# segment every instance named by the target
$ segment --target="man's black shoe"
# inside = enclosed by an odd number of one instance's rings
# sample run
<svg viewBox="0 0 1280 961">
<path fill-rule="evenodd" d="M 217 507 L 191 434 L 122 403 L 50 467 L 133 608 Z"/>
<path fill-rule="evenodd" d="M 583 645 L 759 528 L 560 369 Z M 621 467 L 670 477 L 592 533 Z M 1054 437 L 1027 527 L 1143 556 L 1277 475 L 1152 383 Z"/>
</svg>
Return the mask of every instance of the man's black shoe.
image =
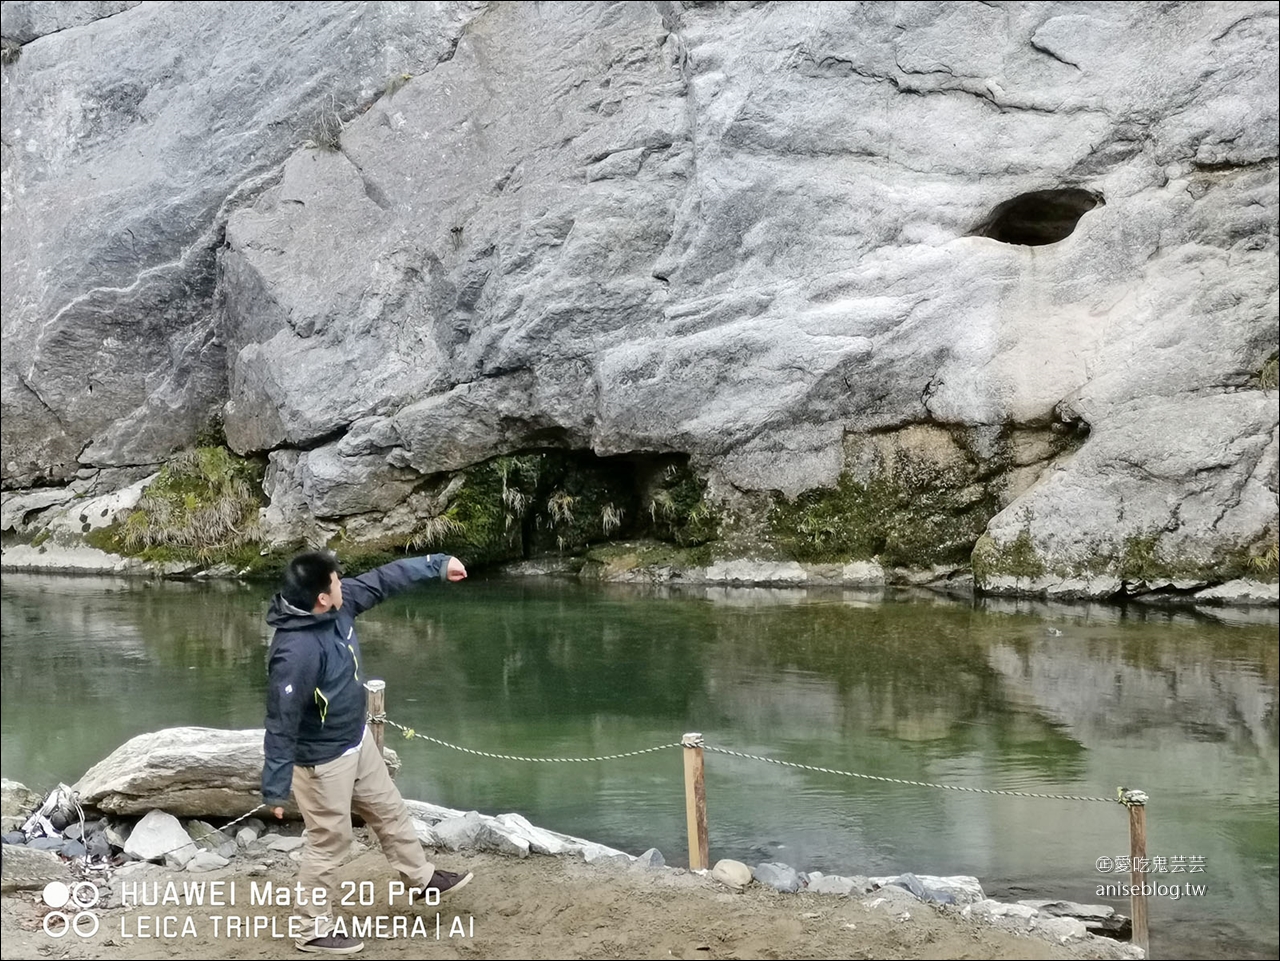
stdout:
<svg viewBox="0 0 1280 961">
<path fill-rule="evenodd" d="M 445 895 L 459 890 L 470 882 L 474 876 L 470 871 L 465 874 L 436 870 L 432 876 L 428 889 L 437 889 L 441 897 Z"/>
</svg>

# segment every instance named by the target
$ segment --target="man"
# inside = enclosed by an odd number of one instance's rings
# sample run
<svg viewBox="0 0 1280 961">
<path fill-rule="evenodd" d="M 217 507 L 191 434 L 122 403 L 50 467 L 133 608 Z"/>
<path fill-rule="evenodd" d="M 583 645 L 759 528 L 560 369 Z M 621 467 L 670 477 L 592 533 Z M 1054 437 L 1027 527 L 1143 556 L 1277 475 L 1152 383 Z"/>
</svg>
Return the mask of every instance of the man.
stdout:
<svg viewBox="0 0 1280 961">
<path fill-rule="evenodd" d="M 327 903 L 300 905 L 309 918 L 305 932 L 294 944 L 308 953 L 353 954 L 363 949 L 362 941 L 333 933 L 333 913 L 339 901 L 334 876 L 352 841 L 351 812 L 361 816 L 377 836 L 389 862 L 425 900 L 425 889 L 434 888 L 442 895 L 462 888 L 473 876 L 436 870 L 427 860 L 404 803 L 366 726 L 366 697 L 354 618 L 388 597 L 422 581 L 460 581 L 467 576 L 463 563 L 443 554 L 396 561 L 358 577 L 339 579 L 337 559 L 328 552 L 307 552 L 290 560 L 279 592 L 272 600 L 266 619 L 275 630 L 269 653 L 269 673 L 262 794 L 278 819 L 292 790 L 308 832 L 297 879 L 303 890 L 326 889 Z"/>
</svg>

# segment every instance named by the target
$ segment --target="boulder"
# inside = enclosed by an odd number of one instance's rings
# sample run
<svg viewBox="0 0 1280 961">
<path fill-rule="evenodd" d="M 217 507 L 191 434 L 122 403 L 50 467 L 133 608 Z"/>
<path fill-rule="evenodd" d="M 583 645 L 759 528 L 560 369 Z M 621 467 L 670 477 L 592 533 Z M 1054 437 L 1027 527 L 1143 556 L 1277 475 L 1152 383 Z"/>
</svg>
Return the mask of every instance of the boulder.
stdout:
<svg viewBox="0 0 1280 961">
<path fill-rule="evenodd" d="M 923 900 L 931 900 L 963 906 L 984 900 L 986 896 L 977 878 L 970 876 L 940 876 L 905 874 L 892 877 L 877 877 L 869 879 L 872 883 L 881 887 L 894 884 L 911 891 Z M 915 889 L 912 879 L 923 888 L 923 894 Z"/>
<path fill-rule="evenodd" d="M 736 891 L 740 891 L 750 884 L 753 878 L 751 869 L 741 862 L 730 859 L 720 859 L 711 869 L 710 876 L 714 879 Z"/>
<path fill-rule="evenodd" d="M 565 836 L 534 826 L 520 814 L 508 813 L 496 816 L 496 821 L 511 834 L 524 840 L 528 843 L 531 851 L 538 854 L 554 856 L 581 852 L 581 845 L 576 845 Z"/>
<path fill-rule="evenodd" d="M 239 817 L 261 803 L 260 789 L 263 760 L 263 729 L 229 730 L 184 726 L 138 735 L 125 743 L 85 773 L 75 786 L 83 803 L 111 814 L 142 814 L 156 807 L 179 816 Z"/>
<path fill-rule="evenodd" d="M 135 860 L 162 861 L 173 866 L 182 867 L 194 857 L 199 850 L 176 817 L 162 810 L 152 809 L 135 826 L 124 847 L 124 853 Z"/>
<path fill-rule="evenodd" d="M 777 862 L 767 862 L 756 865 L 752 873 L 754 880 L 777 891 L 784 893 L 793 893 L 799 891 L 803 885 L 803 881 L 797 872 L 788 865 Z"/>
<path fill-rule="evenodd" d="M 440 844 L 448 850 L 457 852 L 476 850 L 483 823 L 482 819 L 478 812 L 471 811 L 460 817 L 448 818 L 440 821 L 433 826 L 434 833 Z"/>
<path fill-rule="evenodd" d="M 432 830 L 439 844 L 451 851 L 463 851 L 478 850 L 519 857 L 527 857 L 531 849 L 530 842 L 517 831 L 510 829 L 496 819 L 471 811 L 462 816 L 442 820 L 433 826 Z"/>
<path fill-rule="evenodd" d="M 864 877 L 829 876 L 818 872 L 810 872 L 807 878 L 806 891 L 817 894 L 844 896 L 867 893 L 872 889 L 870 880 Z"/>
<path fill-rule="evenodd" d="M 479 850 L 521 858 L 527 858 L 531 849 L 529 841 L 506 829 L 491 818 L 483 826 L 477 838 L 477 846 Z"/>
<path fill-rule="evenodd" d="M 71 877 L 68 865 L 52 853 L 27 846 L 5 845 L 0 849 L 2 885 L 4 891 L 42 888 L 51 881 L 69 881 Z"/>
<path fill-rule="evenodd" d="M 663 867 L 666 865 L 665 859 L 659 850 L 655 848 L 650 848 L 637 857 L 631 865 L 634 867 L 651 870 Z"/>
<path fill-rule="evenodd" d="M 41 805 L 44 800 L 44 796 L 28 788 L 22 783 L 6 779 L 0 779 L 0 812 L 5 816 L 24 818 Z"/>
<path fill-rule="evenodd" d="M 1132 924 L 1130 917 L 1119 913 L 1110 905 L 1086 904 L 1061 900 L 1022 900 L 1017 903 L 1036 909 L 1041 917 L 1054 917 L 1073 918 L 1082 922 L 1090 933 L 1123 940 L 1131 936 Z"/>
</svg>

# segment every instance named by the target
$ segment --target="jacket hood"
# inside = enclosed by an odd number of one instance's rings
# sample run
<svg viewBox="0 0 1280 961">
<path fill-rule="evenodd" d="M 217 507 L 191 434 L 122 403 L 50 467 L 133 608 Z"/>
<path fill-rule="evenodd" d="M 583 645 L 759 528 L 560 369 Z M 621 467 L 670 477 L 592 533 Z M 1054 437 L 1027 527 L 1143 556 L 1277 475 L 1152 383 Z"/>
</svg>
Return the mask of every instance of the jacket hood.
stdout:
<svg viewBox="0 0 1280 961">
<path fill-rule="evenodd" d="M 336 610 L 318 614 L 298 608 L 285 599 L 281 593 L 277 593 L 271 600 L 266 617 L 267 623 L 272 627 L 279 630 L 291 630 L 315 627 L 324 623 L 333 621 L 336 617 Z"/>
</svg>

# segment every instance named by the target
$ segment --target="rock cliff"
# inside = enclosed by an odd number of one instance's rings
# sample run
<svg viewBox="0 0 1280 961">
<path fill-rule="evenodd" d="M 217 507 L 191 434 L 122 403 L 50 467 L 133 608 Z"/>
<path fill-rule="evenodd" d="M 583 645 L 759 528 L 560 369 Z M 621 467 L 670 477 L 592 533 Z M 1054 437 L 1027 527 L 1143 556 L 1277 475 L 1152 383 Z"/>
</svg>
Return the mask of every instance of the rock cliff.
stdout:
<svg viewBox="0 0 1280 961">
<path fill-rule="evenodd" d="M 76 482 L 95 491 L 136 481 L 219 416 L 235 452 L 267 457 L 268 522 L 281 532 L 410 533 L 448 506 L 451 475 L 499 456 L 554 448 L 647 472 L 677 461 L 702 479 L 742 550 L 823 563 L 877 557 L 905 567 L 972 563 L 981 588 L 1110 594 L 1137 583 L 1185 592 L 1263 568 L 1277 533 L 1277 16 L 1274 4 L 959 3 L 179 4 L 4 3 L 3 478 L 8 491 Z M 629 513 L 658 515 L 640 480 Z"/>
</svg>

